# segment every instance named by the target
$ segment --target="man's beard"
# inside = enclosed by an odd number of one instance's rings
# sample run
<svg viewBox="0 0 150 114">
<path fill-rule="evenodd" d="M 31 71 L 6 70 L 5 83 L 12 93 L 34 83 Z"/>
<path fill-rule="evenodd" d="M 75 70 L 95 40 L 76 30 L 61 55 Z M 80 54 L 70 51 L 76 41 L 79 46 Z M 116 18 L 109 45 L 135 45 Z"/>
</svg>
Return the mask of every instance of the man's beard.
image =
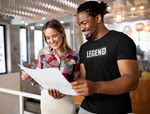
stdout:
<svg viewBox="0 0 150 114">
<path fill-rule="evenodd" d="M 96 36 L 96 30 L 98 29 L 95 29 L 93 33 L 88 37 L 86 37 L 86 41 L 87 39 L 88 41 L 92 39 L 92 38 Z"/>
<path fill-rule="evenodd" d="M 93 34 L 88 37 L 86 37 L 86 41 L 87 39 L 88 41 L 92 39 L 93 35 Z"/>
</svg>

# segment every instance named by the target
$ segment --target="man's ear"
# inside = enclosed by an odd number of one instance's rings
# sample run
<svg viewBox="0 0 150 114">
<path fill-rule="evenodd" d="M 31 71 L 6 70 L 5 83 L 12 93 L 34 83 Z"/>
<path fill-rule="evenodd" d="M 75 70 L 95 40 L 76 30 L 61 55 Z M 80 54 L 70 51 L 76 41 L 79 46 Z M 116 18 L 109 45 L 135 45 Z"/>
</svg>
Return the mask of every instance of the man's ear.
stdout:
<svg viewBox="0 0 150 114">
<path fill-rule="evenodd" d="M 101 18 L 102 19 L 100 14 L 98 14 L 95 19 L 96 19 L 96 22 L 99 23 L 101 22 Z"/>
</svg>

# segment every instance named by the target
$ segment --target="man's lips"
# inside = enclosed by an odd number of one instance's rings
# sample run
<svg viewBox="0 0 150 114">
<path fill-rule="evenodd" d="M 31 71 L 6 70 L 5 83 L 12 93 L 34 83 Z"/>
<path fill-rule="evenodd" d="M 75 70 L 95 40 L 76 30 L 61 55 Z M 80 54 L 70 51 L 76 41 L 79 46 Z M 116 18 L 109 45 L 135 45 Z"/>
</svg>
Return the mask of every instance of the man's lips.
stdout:
<svg viewBox="0 0 150 114">
<path fill-rule="evenodd" d="M 89 34 L 89 31 L 87 31 L 82 33 L 86 36 Z"/>
</svg>

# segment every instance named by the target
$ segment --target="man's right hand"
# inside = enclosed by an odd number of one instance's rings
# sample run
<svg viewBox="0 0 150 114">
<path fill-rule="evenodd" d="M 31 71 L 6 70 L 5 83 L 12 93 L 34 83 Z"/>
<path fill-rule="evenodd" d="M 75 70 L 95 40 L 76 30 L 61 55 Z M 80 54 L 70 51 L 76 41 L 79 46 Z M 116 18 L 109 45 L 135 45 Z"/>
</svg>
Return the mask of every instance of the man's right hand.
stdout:
<svg viewBox="0 0 150 114">
<path fill-rule="evenodd" d="M 33 79 L 24 71 L 22 71 L 22 75 L 21 76 L 22 80 L 31 81 Z"/>
</svg>

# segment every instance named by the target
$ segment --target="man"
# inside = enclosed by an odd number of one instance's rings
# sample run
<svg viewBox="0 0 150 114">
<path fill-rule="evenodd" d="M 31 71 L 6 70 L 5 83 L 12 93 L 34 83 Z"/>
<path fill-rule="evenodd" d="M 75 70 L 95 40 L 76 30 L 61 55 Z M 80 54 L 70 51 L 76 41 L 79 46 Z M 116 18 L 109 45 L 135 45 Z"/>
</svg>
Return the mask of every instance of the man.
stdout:
<svg viewBox="0 0 150 114">
<path fill-rule="evenodd" d="M 107 4 L 103 2 L 99 3 L 95 1 L 89 1 L 80 5 L 77 10 L 77 22 L 79 27 L 86 37 L 87 42 L 81 46 L 79 54 L 80 54 L 80 78 L 76 81 L 71 83 L 73 88 L 78 95 L 85 96 L 85 98 L 82 103 L 78 114 L 124 114 L 132 112 L 131 105 L 131 101 L 130 97 L 129 92 L 136 89 L 138 87 L 139 75 L 138 67 L 136 59 L 136 47 L 134 43 L 131 38 L 124 34 L 113 30 L 109 30 L 105 27 L 103 19 L 104 15 L 109 12 L 107 12 Z"/>
</svg>

